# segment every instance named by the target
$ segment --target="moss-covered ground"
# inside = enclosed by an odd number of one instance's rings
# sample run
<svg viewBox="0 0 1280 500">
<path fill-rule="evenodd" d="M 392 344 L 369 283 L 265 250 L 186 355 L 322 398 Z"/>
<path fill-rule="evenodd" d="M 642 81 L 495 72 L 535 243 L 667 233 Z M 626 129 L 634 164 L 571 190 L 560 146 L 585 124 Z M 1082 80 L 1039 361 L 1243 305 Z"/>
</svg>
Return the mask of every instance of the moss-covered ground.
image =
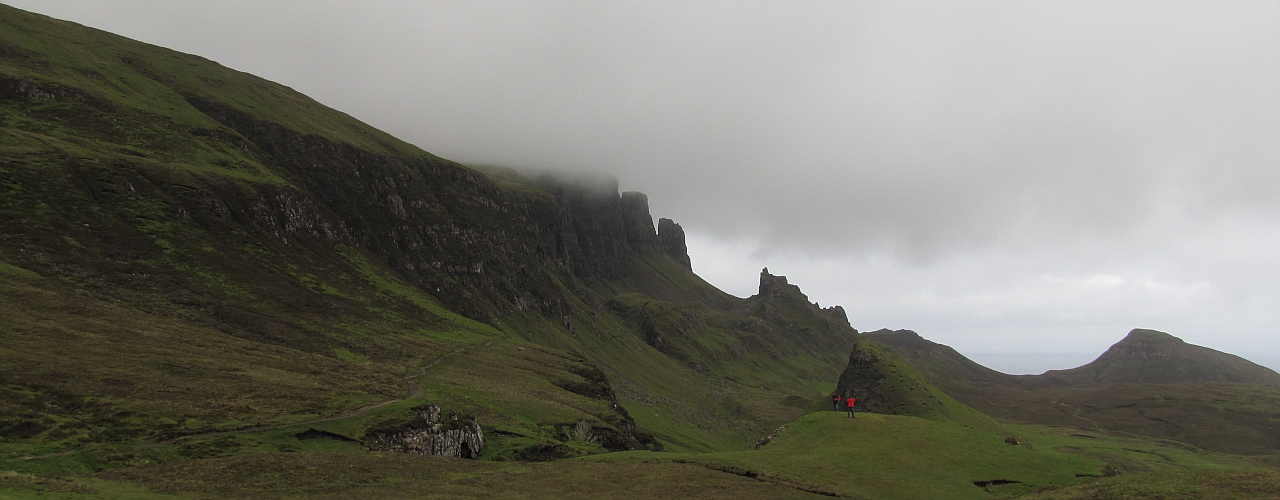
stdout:
<svg viewBox="0 0 1280 500">
<path fill-rule="evenodd" d="M 486 169 L 490 177 L 439 159 L 286 88 L 202 59 L 0 5 L 0 498 L 807 498 L 822 494 L 872 498 L 975 498 L 1094 481 L 1106 465 L 1122 472 L 1119 487 L 1144 487 L 1141 474 L 1274 463 L 1274 457 L 1216 456 L 1186 445 L 1046 428 L 1003 426 L 942 394 L 899 361 L 883 358 L 883 392 L 915 410 L 849 419 L 823 409 L 857 337 L 841 312 L 812 304 L 794 287 L 743 300 L 718 291 L 666 254 L 635 256 L 632 273 L 619 279 L 579 278 L 553 260 L 529 260 L 528 250 L 540 242 L 526 213 L 555 202 L 547 192 L 505 170 Z M 478 461 L 369 452 L 357 441 L 427 402 L 477 418 L 489 442 Z M 651 435 L 668 451 L 613 453 L 569 429 L 585 424 L 596 430 Z M 531 448 L 556 450 L 553 463 L 519 463 Z M 751 447 L 784 423 L 789 428 L 759 451 Z M 491 251 L 490 259 L 473 267 L 472 253 Z M 488 238 L 522 244 L 496 251 Z M 487 276 L 502 265 L 514 278 Z M 1217 482 L 1212 473 L 1187 480 Z M 1263 407 L 1275 396 L 1254 394 Z"/>
<path fill-rule="evenodd" d="M 832 497 L 881 499 L 1088 498 L 1273 498 L 1280 473 L 1252 458 L 1204 452 L 1180 443 L 1045 427 L 1008 427 L 1009 435 L 914 417 L 863 413 L 852 419 L 837 411 L 811 413 L 791 423 L 759 450 L 711 453 L 622 452 L 540 463 L 453 459 L 365 451 L 359 444 L 329 439 L 299 439 L 299 432 L 312 427 L 341 432 L 362 427 L 339 421 L 202 437 L 205 448 L 216 448 L 219 441 L 236 440 L 240 450 L 227 456 L 134 465 L 96 473 L 4 473 L 0 478 L 0 498 L 558 498 L 805 498 Z M 144 452 L 152 455 L 177 454 L 182 443 L 169 443 Z M 381 418 L 375 413 L 357 417 L 366 421 Z"/>
</svg>

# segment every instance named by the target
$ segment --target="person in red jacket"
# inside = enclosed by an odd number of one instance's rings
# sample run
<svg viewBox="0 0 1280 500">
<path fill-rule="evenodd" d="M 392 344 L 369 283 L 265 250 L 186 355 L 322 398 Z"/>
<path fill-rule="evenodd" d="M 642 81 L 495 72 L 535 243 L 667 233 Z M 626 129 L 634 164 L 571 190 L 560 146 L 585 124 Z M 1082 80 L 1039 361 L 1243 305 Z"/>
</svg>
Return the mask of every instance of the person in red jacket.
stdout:
<svg viewBox="0 0 1280 500">
<path fill-rule="evenodd" d="M 851 396 L 845 400 L 848 414 L 850 418 L 856 418 L 855 414 L 855 410 L 856 398 Z"/>
</svg>

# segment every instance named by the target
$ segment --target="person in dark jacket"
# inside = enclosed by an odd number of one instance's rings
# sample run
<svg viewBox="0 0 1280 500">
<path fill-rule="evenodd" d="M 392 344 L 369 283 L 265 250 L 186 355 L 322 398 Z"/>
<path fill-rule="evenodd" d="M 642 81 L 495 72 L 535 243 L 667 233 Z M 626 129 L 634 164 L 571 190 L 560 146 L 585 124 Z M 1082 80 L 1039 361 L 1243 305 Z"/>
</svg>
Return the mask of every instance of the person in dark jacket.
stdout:
<svg viewBox="0 0 1280 500">
<path fill-rule="evenodd" d="M 855 414 L 855 410 L 856 398 L 851 396 L 845 400 L 846 405 L 848 414 L 850 418 L 856 418 Z"/>
<path fill-rule="evenodd" d="M 839 411 L 839 407 L 840 399 L 838 395 L 837 394 L 833 394 L 831 395 L 831 399 L 833 406 L 833 411 Z"/>
</svg>

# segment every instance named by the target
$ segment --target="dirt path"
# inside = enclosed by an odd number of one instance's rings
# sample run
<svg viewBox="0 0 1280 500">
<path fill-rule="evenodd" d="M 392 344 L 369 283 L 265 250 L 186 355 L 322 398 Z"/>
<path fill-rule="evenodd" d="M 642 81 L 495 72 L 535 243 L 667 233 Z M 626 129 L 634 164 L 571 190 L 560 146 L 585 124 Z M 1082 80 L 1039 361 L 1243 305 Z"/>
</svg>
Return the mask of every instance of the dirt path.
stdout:
<svg viewBox="0 0 1280 500">
<path fill-rule="evenodd" d="M 418 374 L 404 378 L 412 397 L 423 397 L 419 383 L 415 379 L 426 374 L 428 370 L 441 362 L 447 357 L 457 354 L 469 348 L 465 346 L 441 356 L 431 363 L 423 367 Z M 485 343 L 486 347 L 493 342 Z"/>
</svg>

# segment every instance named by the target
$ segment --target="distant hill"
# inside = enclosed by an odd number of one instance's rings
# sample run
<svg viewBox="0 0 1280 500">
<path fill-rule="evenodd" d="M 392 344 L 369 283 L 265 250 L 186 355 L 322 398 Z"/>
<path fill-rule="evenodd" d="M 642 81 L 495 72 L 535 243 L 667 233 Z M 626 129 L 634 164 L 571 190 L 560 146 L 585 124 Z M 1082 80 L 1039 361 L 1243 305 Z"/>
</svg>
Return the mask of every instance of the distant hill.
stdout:
<svg viewBox="0 0 1280 500">
<path fill-rule="evenodd" d="M 1211 383 L 1221 382 L 1271 385 L 1280 387 L 1280 373 L 1237 356 L 1190 344 L 1167 333 L 1144 329 L 1134 329 L 1095 360 L 1079 367 L 1061 370 L 1051 370 L 1040 375 L 1009 375 L 988 368 L 969 359 L 950 347 L 927 340 L 912 330 L 880 330 L 863 333 L 866 337 L 889 347 L 896 353 L 939 380 L 1024 386 L 1037 385 L 1055 386 L 1072 385 Z"/>
<path fill-rule="evenodd" d="M 1135 329 L 1091 363 L 1072 369 L 1050 371 L 1040 375 L 1008 375 L 983 367 L 945 345 L 934 343 L 909 330 L 864 332 L 865 347 L 880 346 L 920 370 L 931 383 L 956 400 L 1003 421 L 1111 430 L 1178 440 L 1211 450 L 1233 453 L 1274 453 L 1280 450 L 1280 374 L 1234 355 L 1190 344 L 1168 334 L 1151 330 Z"/>
<path fill-rule="evenodd" d="M 1094 361 L 1077 368 L 1045 372 L 1041 377 L 1062 379 L 1073 385 L 1147 383 L 1151 384 L 1210 383 L 1222 382 L 1231 383 L 1262 384 L 1280 387 L 1280 373 L 1256 364 L 1238 356 L 1191 344 L 1169 334 L 1153 330 L 1133 329 L 1125 338 L 1113 345 Z"/>
<path fill-rule="evenodd" d="M 951 347 L 930 341 L 911 330 L 892 330 L 883 329 L 870 332 L 863 332 L 864 337 L 875 341 L 889 348 L 892 352 L 928 374 L 931 379 L 940 380 L 961 380 L 971 383 L 984 383 L 1017 385 L 1036 383 L 1034 376 L 1009 375 L 986 367 L 969 359 Z"/>
</svg>

